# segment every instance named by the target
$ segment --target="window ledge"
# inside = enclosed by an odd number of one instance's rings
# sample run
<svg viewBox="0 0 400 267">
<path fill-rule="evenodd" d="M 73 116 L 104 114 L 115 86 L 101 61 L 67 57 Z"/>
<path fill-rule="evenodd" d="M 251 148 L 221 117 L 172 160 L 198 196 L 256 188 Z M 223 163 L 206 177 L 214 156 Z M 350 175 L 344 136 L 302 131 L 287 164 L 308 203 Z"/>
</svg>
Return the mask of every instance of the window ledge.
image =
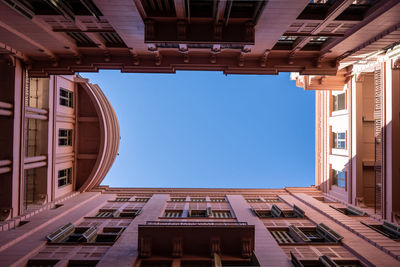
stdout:
<svg viewBox="0 0 400 267">
<path fill-rule="evenodd" d="M 342 109 L 344 110 L 332 111 L 331 117 L 341 116 L 344 115 L 348 115 L 348 110 L 346 109 Z"/>
</svg>

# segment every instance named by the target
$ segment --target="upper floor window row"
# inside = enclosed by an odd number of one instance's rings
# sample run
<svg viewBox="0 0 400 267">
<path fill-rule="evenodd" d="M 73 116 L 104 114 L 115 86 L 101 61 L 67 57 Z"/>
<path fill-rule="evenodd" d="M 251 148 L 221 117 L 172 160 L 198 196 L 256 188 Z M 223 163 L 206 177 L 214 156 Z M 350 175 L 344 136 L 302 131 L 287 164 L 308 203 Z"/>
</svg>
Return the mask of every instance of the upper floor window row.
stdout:
<svg viewBox="0 0 400 267">
<path fill-rule="evenodd" d="M 185 202 L 187 201 L 186 198 L 184 197 L 179 197 L 177 198 L 170 198 L 169 202 Z M 219 198 L 210 198 L 209 202 L 227 202 L 225 198 L 221 197 Z M 188 201 L 195 202 L 206 202 L 206 198 L 191 198 Z"/>
<path fill-rule="evenodd" d="M 334 95 L 333 98 L 333 111 L 337 111 L 346 109 L 346 93 L 340 93 L 342 94 Z"/>
<path fill-rule="evenodd" d="M 72 146 L 72 129 L 59 129 L 59 134 L 58 145 L 61 146 Z"/>
<path fill-rule="evenodd" d="M 73 92 L 68 90 L 64 88 L 60 88 L 60 105 L 72 108 L 73 106 Z"/>
</svg>

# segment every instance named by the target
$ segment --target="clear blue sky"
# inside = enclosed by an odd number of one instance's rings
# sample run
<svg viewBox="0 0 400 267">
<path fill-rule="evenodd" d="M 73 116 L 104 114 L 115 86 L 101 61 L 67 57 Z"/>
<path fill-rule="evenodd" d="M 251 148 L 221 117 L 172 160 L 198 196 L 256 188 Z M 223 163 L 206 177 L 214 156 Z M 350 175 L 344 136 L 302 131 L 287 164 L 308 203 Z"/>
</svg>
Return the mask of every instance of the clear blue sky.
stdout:
<svg viewBox="0 0 400 267">
<path fill-rule="evenodd" d="M 308 186 L 314 183 L 314 92 L 304 90 L 295 86 L 295 82 L 289 80 L 289 72 L 278 75 L 224 75 L 220 72 L 192 72 L 182 71 L 175 74 L 128 74 L 117 71 L 101 71 L 97 73 L 88 73 L 80 74 L 100 86 L 116 111 L 119 122 L 121 134 L 119 153 L 115 162 L 102 184 L 117 187 L 160 187 L 245 188 L 278 188 L 286 186 Z"/>
</svg>

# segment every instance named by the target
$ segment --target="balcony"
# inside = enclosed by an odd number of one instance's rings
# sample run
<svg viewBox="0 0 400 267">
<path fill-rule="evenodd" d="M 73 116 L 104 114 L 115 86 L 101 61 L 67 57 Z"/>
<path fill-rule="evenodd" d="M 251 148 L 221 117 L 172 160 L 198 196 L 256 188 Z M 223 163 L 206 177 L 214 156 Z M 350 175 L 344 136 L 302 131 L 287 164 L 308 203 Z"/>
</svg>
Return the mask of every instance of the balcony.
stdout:
<svg viewBox="0 0 400 267">
<path fill-rule="evenodd" d="M 147 223 L 139 226 L 139 236 L 138 240 L 139 254 L 141 258 L 160 257 L 183 257 L 187 255 L 202 257 L 211 257 L 215 254 L 225 257 L 231 257 L 239 259 L 248 259 L 253 255 L 254 245 L 254 225 L 249 225 L 245 222 L 218 222 L 196 221 L 187 222 L 175 221 L 148 221 Z"/>
</svg>

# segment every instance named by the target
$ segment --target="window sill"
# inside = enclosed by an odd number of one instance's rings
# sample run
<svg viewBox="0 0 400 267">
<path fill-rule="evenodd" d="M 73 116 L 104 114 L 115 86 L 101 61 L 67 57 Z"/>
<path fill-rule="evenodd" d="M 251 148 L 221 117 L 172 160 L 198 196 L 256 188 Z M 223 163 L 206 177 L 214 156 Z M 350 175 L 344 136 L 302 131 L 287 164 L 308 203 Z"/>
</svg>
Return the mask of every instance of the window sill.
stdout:
<svg viewBox="0 0 400 267">
<path fill-rule="evenodd" d="M 342 109 L 344 110 L 332 111 L 331 116 L 332 117 L 347 115 L 348 115 L 348 113 L 347 109 Z"/>
</svg>

